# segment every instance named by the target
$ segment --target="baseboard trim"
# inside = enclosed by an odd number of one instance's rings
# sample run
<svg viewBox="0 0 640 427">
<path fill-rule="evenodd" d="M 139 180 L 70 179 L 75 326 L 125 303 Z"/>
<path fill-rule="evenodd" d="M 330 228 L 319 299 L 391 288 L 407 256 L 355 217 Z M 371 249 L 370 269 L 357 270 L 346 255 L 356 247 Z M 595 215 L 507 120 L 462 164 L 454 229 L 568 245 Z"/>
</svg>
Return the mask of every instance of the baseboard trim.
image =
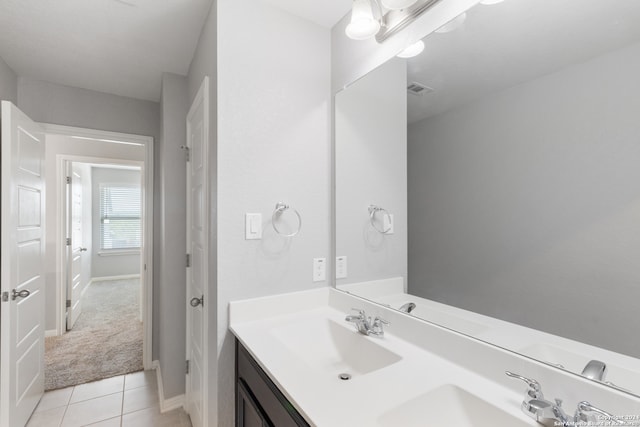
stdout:
<svg viewBox="0 0 640 427">
<path fill-rule="evenodd" d="M 156 370 L 158 389 L 158 393 L 160 409 L 161 413 L 164 413 L 176 409 L 184 407 L 185 399 L 185 394 L 180 395 L 167 399 L 165 399 L 160 365 L 158 360 L 154 360 L 152 363 L 152 367 Z"/>
<path fill-rule="evenodd" d="M 130 274 L 130 275 L 108 276 L 99 277 L 95 277 L 91 278 L 89 284 L 92 284 L 93 282 L 104 281 L 109 281 L 122 280 L 140 278 L 140 274 Z"/>
<path fill-rule="evenodd" d="M 58 335 L 56 328 L 51 330 L 46 330 L 45 333 L 45 337 L 59 336 Z"/>
</svg>

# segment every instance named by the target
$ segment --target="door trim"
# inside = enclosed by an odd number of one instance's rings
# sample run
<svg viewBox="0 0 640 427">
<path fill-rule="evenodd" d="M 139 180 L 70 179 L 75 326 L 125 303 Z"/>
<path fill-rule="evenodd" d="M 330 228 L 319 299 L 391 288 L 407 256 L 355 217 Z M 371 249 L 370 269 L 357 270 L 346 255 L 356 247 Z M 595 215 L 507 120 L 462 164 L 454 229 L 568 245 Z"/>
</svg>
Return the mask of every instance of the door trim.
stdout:
<svg viewBox="0 0 640 427">
<path fill-rule="evenodd" d="M 64 161 L 118 164 L 138 166 L 142 168 L 143 208 L 144 225 L 140 272 L 142 296 L 143 344 L 143 366 L 145 370 L 152 369 L 153 301 L 153 200 L 154 193 L 153 156 L 153 137 L 49 124 L 42 123 L 46 135 L 58 135 L 76 137 L 89 140 L 98 140 L 104 142 L 116 142 L 143 145 L 145 149 L 144 162 L 120 159 L 67 155 L 58 155 L 56 159 L 57 193 L 58 206 L 56 213 L 56 242 L 56 263 L 57 267 L 56 282 L 56 334 L 60 335 L 64 332 L 65 324 L 65 313 L 62 309 L 66 302 L 64 268 L 64 222 L 62 197 L 65 193 L 65 185 L 62 178 Z"/>
</svg>

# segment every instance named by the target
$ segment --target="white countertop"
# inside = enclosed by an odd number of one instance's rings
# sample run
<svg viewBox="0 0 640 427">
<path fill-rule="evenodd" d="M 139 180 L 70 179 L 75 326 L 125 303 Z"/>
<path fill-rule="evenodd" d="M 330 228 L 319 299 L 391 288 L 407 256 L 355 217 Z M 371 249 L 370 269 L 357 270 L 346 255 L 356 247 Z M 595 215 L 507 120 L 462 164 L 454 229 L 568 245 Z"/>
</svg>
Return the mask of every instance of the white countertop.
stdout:
<svg viewBox="0 0 640 427">
<path fill-rule="evenodd" d="M 283 343 L 272 332 L 290 325 L 302 325 L 315 319 L 326 319 L 351 328 L 354 334 L 358 334 L 353 326 L 344 321 L 345 312 L 329 304 L 329 294 L 333 288 L 230 303 L 230 329 L 294 406 L 311 425 L 322 427 L 361 426 L 389 426 L 389 420 L 402 414 L 408 402 L 420 402 L 420 397 L 443 386 L 452 385 L 490 403 L 515 417 L 515 423 L 534 426 L 539 425 L 519 411 L 523 394 L 485 377 L 395 335 L 392 327 L 387 328 L 384 338 L 362 337 L 400 356 L 402 360 L 366 374 L 356 375 L 349 381 L 340 380 L 337 372 L 310 366 L 292 352 L 290 346 L 305 345 L 304 343 Z M 443 407 L 412 420 L 402 419 L 402 427 L 424 426 L 429 418 L 447 416 L 447 408 Z M 515 388 L 522 391 L 526 388 L 523 384 Z M 489 426 L 500 426 L 494 422 L 488 422 Z"/>
</svg>

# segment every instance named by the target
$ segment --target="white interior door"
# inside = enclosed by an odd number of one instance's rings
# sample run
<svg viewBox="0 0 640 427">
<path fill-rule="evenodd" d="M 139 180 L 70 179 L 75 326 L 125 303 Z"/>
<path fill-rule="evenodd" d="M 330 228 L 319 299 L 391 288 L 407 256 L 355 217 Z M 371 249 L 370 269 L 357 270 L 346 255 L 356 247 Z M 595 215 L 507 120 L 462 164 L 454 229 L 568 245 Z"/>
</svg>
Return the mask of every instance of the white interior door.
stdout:
<svg viewBox="0 0 640 427">
<path fill-rule="evenodd" d="M 208 103 L 208 78 L 205 77 L 187 117 L 187 153 L 188 157 L 187 174 L 187 249 L 188 256 L 187 281 L 187 354 L 188 372 L 186 378 L 186 393 L 187 409 L 194 427 L 201 427 L 207 425 L 207 407 L 206 402 L 207 378 L 207 329 L 208 307 L 206 298 L 208 278 L 208 187 L 207 183 Z"/>
<path fill-rule="evenodd" d="M 0 427 L 15 427 L 24 426 L 35 408 L 44 391 L 44 314 L 45 310 L 44 291 L 44 228 L 45 224 L 44 181 L 44 135 L 41 128 L 10 102 L 2 101 L 1 196 L 1 257 L 0 348 Z"/>
<path fill-rule="evenodd" d="M 82 290 L 84 287 L 82 281 L 83 254 L 88 250 L 83 244 L 83 231 L 82 227 L 83 219 L 82 178 L 82 170 L 73 163 L 68 162 L 67 167 L 67 228 L 66 233 L 67 239 L 67 304 L 66 329 L 70 331 L 81 313 L 82 306 L 81 301 Z"/>
</svg>

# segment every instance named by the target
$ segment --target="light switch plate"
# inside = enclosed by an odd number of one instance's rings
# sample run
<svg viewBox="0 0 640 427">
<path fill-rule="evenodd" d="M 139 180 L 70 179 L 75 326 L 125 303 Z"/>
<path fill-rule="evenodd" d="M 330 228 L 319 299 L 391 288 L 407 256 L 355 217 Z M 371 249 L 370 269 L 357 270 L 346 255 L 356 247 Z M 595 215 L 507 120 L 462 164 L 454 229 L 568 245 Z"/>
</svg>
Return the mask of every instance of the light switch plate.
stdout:
<svg viewBox="0 0 640 427">
<path fill-rule="evenodd" d="M 245 213 L 245 240 L 256 240 L 262 238 L 262 213 Z"/>
<path fill-rule="evenodd" d="M 339 279 L 347 278 L 347 257 L 345 256 L 340 256 L 336 258 L 336 278 Z"/>
<path fill-rule="evenodd" d="M 317 282 L 326 281 L 326 258 L 314 258 L 313 263 L 313 281 Z"/>
</svg>

